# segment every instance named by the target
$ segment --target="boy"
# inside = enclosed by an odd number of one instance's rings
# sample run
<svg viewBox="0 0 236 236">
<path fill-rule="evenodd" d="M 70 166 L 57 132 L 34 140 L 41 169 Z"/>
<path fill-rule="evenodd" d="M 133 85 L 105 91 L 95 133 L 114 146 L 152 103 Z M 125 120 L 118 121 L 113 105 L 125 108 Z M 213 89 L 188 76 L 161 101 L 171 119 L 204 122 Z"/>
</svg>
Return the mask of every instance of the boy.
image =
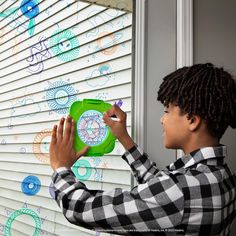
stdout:
<svg viewBox="0 0 236 236">
<path fill-rule="evenodd" d="M 158 92 L 158 98 L 165 106 L 165 114 L 161 119 L 165 148 L 182 149 L 185 155 L 161 171 L 157 168 L 155 163 L 149 160 L 147 156 L 134 142 L 130 137 L 126 129 L 126 115 L 118 106 L 113 106 L 102 118 L 127 151 L 122 157 L 130 166 L 139 184 L 129 191 L 118 189 L 106 192 L 101 190 L 88 190 L 84 184 L 77 180 L 70 168 L 78 158 L 86 153 L 88 146 L 76 154 L 73 148 L 75 125 L 71 118 L 67 118 L 65 129 L 63 132 L 64 119 L 61 119 L 58 129 L 54 125 L 50 149 L 51 166 L 55 171 L 52 177 L 55 189 L 55 198 L 58 204 L 63 210 L 64 215 L 71 223 L 91 229 L 108 231 L 120 234 L 149 235 L 156 235 L 164 232 L 168 235 L 229 235 L 231 224 L 235 218 L 236 178 L 224 162 L 226 154 L 226 147 L 218 143 L 229 125 L 234 128 L 236 127 L 236 83 L 229 73 L 220 68 L 216 68 L 212 64 L 208 63 L 181 68 L 165 77 Z M 120 123 L 109 119 L 114 114 L 120 119 Z"/>
</svg>

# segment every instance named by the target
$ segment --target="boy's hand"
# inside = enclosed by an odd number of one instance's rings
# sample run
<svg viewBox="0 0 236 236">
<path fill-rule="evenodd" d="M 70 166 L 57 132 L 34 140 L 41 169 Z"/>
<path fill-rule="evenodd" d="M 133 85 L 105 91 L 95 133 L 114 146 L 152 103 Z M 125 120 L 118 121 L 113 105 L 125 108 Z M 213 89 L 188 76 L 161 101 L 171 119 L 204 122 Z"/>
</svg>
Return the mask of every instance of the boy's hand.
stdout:
<svg viewBox="0 0 236 236">
<path fill-rule="evenodd" d="M 50 164 L 53 170 L 54 170 L 60 167 L 64 167 L 71 168 L 72 165 L 82 156 L 88 151 L 89 147 L 86 147 L 80 151 L 81 152 L 76 153 L 73 148 L 74 138 L 75 128 L 75 124 L 73 120 L 68 116 L 66 120 L 65 130 L 63 130 L 65 118 L 61 118 L 57 129 L 57 125 L 54 125 L 51 138 L 50 147 Z"/>
<path fill-rule="evenodd" d="M 134 146 L 134 142 L 133 141 L 129 135 L 126 128 L 126 122 L 127 116 L 125 112 L 123 111 L 115 104 L 105 113 L 104 114 L 103 118 L 104 122 L 110 129 L 113 135 L 117 137 L 118 139 L 122 144 L 126 150 L 127 150 Z M 115 115 L 119 120 L 120 121 L 113 121 L 110 117 Z"/>
</svg>

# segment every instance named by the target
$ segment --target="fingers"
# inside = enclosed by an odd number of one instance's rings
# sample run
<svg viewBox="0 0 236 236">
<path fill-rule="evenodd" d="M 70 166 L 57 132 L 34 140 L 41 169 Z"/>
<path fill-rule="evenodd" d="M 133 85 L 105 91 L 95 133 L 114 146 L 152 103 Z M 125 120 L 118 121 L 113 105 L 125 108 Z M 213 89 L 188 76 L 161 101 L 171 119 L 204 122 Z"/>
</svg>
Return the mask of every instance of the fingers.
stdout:
<svg viewBox="0 0 236 236">
<path fill-rule="evenodd" d="M 57 140 L 57 125 L 54 125 L 53 128 L 51 135 L 51 142 L 49 143 L 54 144 L 55 144 Z"/>
<path fill-rule="evenodd" d="M 72 141 L 73 143 L 74 139 L 74 130 L 75 132 L 74 122 L 70 116 L 67 116 L 66 120 L 65 129 L 64 128 L 65 118 L 63 117 L 60 119 L 59 124 L 57 135 L 57 139 L 60 141 L 64 140 L 65 142 Z"/>
<path fill-rule="evenodd" d="M 112 127 L 115 123 L 119 122 L 122 123 L 126 123 L 126 116 L 127 116 L 125 112 L 123 111 L 116 105 L 116 104 L 112 106 L 108 111 L 104 113 L 103 117 L 104 123 L 110 127 Z M 113 116 L 117 117 L 117 120 L 115 121 L 114 122 L 111 118 L 112 116 L 115 117 Z"/>
<path fill-rule="evenodd" d="M 76 153 L 76 157 L 77 159 L 86 154 L 90 147 L 88 146 L 85 147 L 80 151 Z"/>
<path fill-rule="evenodd" d="M 75 123 L 73 119 L 72 118 L 71 127 L 70 140 L 70 141 L 72 144 L 72 146 L 74 142 L 75 130 Z"/>
<path fill-rule="evenodd" d="M 115 104 L 106 112 L 108 116 L 117 115 L 118 112 L 119 114 L 121 110 L 122 113 L 122 110 Z"/>
<path fill-rule="evenodd" d="M 115 121 L 111 121 L 113 120 L 109 117 L 107 113 L 104 113 L 103 118 L 104 122 L 107 126 L 111 127 Z"/>
<path fill-rule="evenodd" d="M 72 120 L 70 116 L 68 116 L 66 120 L 65 131 L 64 132 L 64 136 L 63 140 L 67 141 L 65 142 L 69 141 L 69 140 L 71 136 L 71 126 Z"/>
<path fill-rule="evenodd" d="M 121 121 L 125 120 L 126 116 L 126 113 L 120 109 L 120 107 L 115 104 L 104 114 L 107 114 L 108 117 L 115 116 L 121 120 Z"/>
<path fill-rule="evenodd" d="M 58 130 L 58 140 L 60 140 L 60 142 L 63 138 L 63 130 L 65 118 L 63 116 L 60 120 Z"/>
</svg>

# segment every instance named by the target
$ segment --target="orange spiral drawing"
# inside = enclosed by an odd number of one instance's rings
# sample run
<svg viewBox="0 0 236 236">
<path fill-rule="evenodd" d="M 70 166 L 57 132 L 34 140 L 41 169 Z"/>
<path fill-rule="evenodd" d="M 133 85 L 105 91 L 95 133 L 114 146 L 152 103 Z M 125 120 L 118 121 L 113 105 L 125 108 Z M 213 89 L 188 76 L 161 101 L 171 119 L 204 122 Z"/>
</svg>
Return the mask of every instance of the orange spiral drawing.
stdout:
<svg viewBox="0 0 236 236">
<path fill-rule="evenodd" d="M 103 31 L 105 32 L 100 33 L 97 40 L 98 48 L 100 49 L 104 49 L 100 52 L 106 55 L 111 55 L 115 53 L 117 51 L 118 47 L 119 46 L 115 45 L 111 47 L 108 46 L 110 46 L 114 44 L 115 44 L 116 39 L 114 34 L 112 33 L 111 35 L 109 32 Z M 104 45 L 104 41 L 103 41 L 106 36 L 110 37 L 111 42 L 106 45 L 105 43 Z M 110 48 L 105 48 L 108 47 Z"/>
<path fill-rule="evenodd" d="M 43 145 L 48 147 L 48 142 L 45 142 L 45 138 L 51 137 L 51 134 L 52 130 L 50 129 L 44 129 L 35 136 L 33 144 L 33 152 L 37 159 L 42 162 L 48 164 L 50 164 L 49 153 L 49 149 L 48 151 L 46 147 L 45 149 L 44 151 L 42 147 Z M 46 153 L 45 152 L 45 151 L 46 150 Z"/>
</svg>

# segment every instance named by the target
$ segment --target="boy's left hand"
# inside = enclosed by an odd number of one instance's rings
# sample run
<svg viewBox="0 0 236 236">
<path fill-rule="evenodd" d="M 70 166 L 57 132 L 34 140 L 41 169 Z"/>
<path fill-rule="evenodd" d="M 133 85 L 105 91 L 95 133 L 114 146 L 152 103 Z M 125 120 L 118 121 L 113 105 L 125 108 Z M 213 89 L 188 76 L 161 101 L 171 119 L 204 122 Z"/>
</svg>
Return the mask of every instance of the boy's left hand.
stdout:
<svg viewBox="0 0 236 236">
<path fill-rule="evenodd" d="M 76 161 L 88 151 L 89 147 L 84 147 L 80 152 L 76 153 L 73 148 L 74 139 L 75 127 L 75 123 L 72 119 L 72 118 L 68 116 L 66 120 L 65 130 L 63 130 L 65 119 L 66 118 L 61 118 L 59 124 L 58 128 L 57 129 L 57 125 L 54 125 L 51 138 L 50 147 L 50 164 L 53 170 L 54 170 L 60 167 L 64 167 L 71 168 Z"/>
</svg>

